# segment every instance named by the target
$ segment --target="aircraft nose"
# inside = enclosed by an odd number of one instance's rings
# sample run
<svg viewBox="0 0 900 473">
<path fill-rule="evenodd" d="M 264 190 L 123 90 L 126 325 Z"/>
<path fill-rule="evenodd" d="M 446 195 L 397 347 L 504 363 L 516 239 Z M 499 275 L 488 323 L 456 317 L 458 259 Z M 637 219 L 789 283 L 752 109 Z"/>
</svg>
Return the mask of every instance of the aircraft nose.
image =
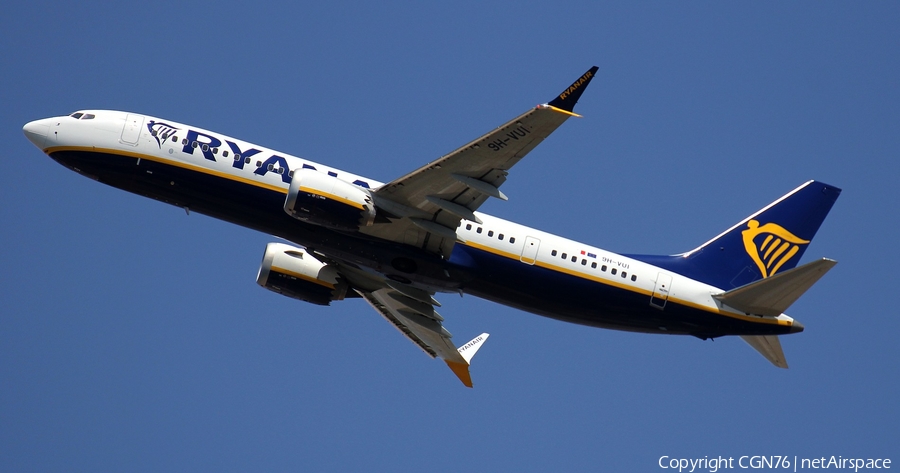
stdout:
<svg viewBox="0 0 900 473">
<path fill-rule="evenodd" d="M 43 150 L 50 127 L 46 118 L 41 120 L 36 120 L 28 123 L 23 126 L 23 131 L 27 139 L 40 149 Z"/>
<path fill-rule="evenodd" d="M 804 329 L 804 325 L 799 322 L 795 320 L 794 320 L 791 326 L 789 333 L 798 333 L 803 331 Z"/>
</svg>

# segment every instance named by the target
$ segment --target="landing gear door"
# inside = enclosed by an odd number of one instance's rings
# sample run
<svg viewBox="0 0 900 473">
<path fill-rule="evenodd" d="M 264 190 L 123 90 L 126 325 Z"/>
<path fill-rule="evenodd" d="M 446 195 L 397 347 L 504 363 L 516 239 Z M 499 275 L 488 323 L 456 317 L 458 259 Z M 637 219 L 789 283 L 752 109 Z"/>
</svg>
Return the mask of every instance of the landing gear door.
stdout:
<svg viewBox="0 0 900 473">
<path fill-rule="evenodd" d="M 126 117 L 125 122 L 120 140 L 121 143 L 133 146 L 137 146 L 144 120 L 144 116 L 130 113 Z"/>
<path fill-rule="evenodd" d="M 664 308 L 669 296 L 671 290 L 672 276 L 664 273 L 658 273 L 655 287 L 650 301 L 650 305 L 661 310 Z"/>
<path fill-rule="evenodd" d="M 520 261 L 527 264 L 532 265 L 536 262 L 536 258 L 540 244 L 540 240 L 533 237 L 527 236 L 524 243 L 524 247 L 521 254 Z"/>
</svg>

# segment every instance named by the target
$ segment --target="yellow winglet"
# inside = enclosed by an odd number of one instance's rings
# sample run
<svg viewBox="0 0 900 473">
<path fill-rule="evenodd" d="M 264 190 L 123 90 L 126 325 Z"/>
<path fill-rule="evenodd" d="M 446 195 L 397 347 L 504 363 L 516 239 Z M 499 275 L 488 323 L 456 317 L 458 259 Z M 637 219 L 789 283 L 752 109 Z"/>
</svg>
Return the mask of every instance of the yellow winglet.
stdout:
<svg viewBox="0 0 900 473">
<path fill-rule="evenodd" d="M 469 371 L 469 365 L 467 364 L 460 363 L 448 361 L 444 360 L 448 366 L 466 387 L 472 388 L 473 386 L 471 378 Z"/>
<path fill-rule="evenodd" d="M 489 333 L 482 333 L 457 349 L 457 350 L 464 362 L 444 360 L 448 366 L 466 387 L 472 388 L 473 385 L 469 371 L 470 362 L 472 358 L 489 336 Z"/>
</svg>

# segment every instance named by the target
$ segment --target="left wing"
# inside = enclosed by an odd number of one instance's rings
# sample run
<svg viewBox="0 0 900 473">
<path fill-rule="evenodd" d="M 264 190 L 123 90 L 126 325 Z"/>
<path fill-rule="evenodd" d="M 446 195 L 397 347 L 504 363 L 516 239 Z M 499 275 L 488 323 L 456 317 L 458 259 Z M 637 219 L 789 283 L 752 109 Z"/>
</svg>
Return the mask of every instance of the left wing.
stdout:
<svg viewBox="0 0 900 473">
<path fill-rule="evenodd" d="M 388 219 L 389 223 L 380 223 L 362 228 L 362 232 L 376 237 L 419 247 L 448 257 L 457 239 L 456 229 L 462 219 L 481 223 L 474 212 L 488 197 L 507 198 L 498 188 L 505 182 L 509 169 L 555 130 L 571 116 L 578 116 L 573 111 L 574 106 L 598 69 L 595 65 L 551 102 L 540 105 L 447 155 L 374 190 L 375 205 Z"/>
<path fill-rule="evenodd" d="M 433 358 L 438 357 L 444 360 L 466 387 L 473 387 L 469 371 L 469 362 L 483 342 L 488 338 L 489 334 L 484 333 L 457 349 L 451 342 L 452 335 L 442 325 L 443 318 L 434 310 L 434 305 L 429 302 L 431 295 L 419 289 L 406 286 L 399 290 L 391 286 L 369 292 L 356 290 L 373 308 L 427 354 Z"/>
</svg>

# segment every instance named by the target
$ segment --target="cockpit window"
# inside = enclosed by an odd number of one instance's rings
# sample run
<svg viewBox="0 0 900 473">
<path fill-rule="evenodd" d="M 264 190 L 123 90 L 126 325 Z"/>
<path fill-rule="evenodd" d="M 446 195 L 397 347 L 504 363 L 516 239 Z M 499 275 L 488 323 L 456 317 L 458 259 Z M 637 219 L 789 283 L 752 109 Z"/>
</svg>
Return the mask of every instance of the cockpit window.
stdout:
<svg viewBox="0 0 900 473">
<path fill-rule="evenodd" d="M 76 119 L 80 119 L 84 114 L 81 112 L 77 112 L 70 115 L 70 116 Z"/>
<path fill-rule="evenodd" d="M 86 114 L 80 118 L 83 120 L 87 120 L 95 118 L 95 115 L 93 114 Z"/>
</svg>

